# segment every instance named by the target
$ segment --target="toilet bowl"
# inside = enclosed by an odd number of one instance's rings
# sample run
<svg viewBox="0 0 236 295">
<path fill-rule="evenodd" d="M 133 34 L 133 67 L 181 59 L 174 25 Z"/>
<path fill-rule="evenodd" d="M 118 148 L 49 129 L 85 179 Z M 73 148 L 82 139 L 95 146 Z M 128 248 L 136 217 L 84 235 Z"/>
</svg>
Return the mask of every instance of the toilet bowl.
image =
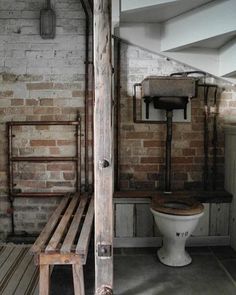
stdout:
<svg viewBox="0 0 236 295">
<path fill-rule="evenodd" d="M 151 207 L 151 211 L 153 214 L 156 223 L 159 229 L 163 236 L 163 246 L 158 250 L 157 254 L 160 261 L 164 264 L 170 266 L 178 267 L 183 266 L 190 264 L 192 260 L 190 256 L 185 249 L 186 240 L 189 238 L 196 227 L 200 218 L 202 217 L 204 209 L 203 205 L 195 200 L 190 198 L 185 198 L 163 197 L 153 201 Z"/>
</svg>

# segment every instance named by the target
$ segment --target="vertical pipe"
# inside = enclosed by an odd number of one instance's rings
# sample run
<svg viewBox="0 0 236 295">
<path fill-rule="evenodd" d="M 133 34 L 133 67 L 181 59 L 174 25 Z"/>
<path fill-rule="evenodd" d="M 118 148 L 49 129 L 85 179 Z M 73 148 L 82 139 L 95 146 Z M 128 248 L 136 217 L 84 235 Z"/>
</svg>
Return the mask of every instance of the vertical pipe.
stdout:
<svg viewBox="0 0 236 295">
<path fill-rule="evenodd" d="M 121 43 L 119 39 L 115 37 L 114 42 L 114 46 L 116 55 L 115 58 L 115 78 L 114 76 L 115 84 L 115 93 L 116 117 L 116 138 L 115 157 L 116 155 L 115 162 L 115 184 L 116 190 L 120 190 L 120 184 L 119 163 L 119 152 L 120 144 L 119 146 L 120 132 L 120 120 L 121 122 L 120 115 L 120 86 L 121 88 L 120 81 L 120 55 Z"/>
<path fill-rule="evenodd" d="M 209 115 L 208 110 L 208 95 L 209 89 L 208 85 L 205 85 L 204 90 L 204 165 L 203 178 L 204 190 L 207 190 L 208 188 L 209 179 L 208 166 L 208 158 L 209 160 L 208 154 L 209 136 L 208 123 L 208 119 Z"/>
<path fill-rule="evenodd" d="M 212 173 L 213 173 L 212 188 L 214 190 L 216 190 L 217 176 L 217 147 L 218 141 L 217 124 L 217 92 L 218 88 L 216 86 L 214 94 L 214 109 L 213 126 L 213 137 L 212 141 L 213 147 L 213 158 Z"/>
<path fill-rule="evenodd" d="M 113 111 L 112 90 L 112 68 L 111 17 L 111 0 L 94 0 L 94 67 L 95 89 L 94 114 L 94 154 L 95 198 L 95 294 L 112 294 L 113 284 L 113 202 L 114 180 L 114 155 L 113 138 L 114 134 L 112 116 Z"/>
<path fill-rule="evenodd" d="M 80 184 L 81 172 L 79 171 L 80 169 L 80 151 L 80 143 L 79 145 L 80 137 L 79 131 L 80 125 L 80 117 L 78 113 L 77 118 L 78 124 L 76 126 L 75 138 L 76 142 L 76 169 L 75 167 L 76 173 L 76 192 L 79 192 L 80 190 Z"/>
<path fill-rule="evenodd" d="M 80 0 L 85 14 L 85 62 L 84 60 L 85 68 L 85 84 L 84 105 L 85 112 L 84 121 L 84 164 L 85 184 L 85 191 L 88 191 L 89 187 L 89 139 L 88 141 L 89 133 L 89 105 L 88 101 L 89 97 L 89 28 L 90 24 L 89 17 L 88 9 L 85 4 L 84 0 Z M 90 2 L 89 5 L 91 4 Z"/>
<path fill-rule="evenodd" d="M 166 193 L 170 193 L 171 191 L 171 153 L 172 135 L 172 125 L 173 111 L 171 110 L 167 110 L 166 113 L 166 155 L 165 159 L 166 163 L 165 176 L 165 191 Z"/>
<path fill-rule="evenodd" d="M 85 31 L 86 37 L 85 44 L 86 42 L 85 49 L 85 190 L 88 191 L 89 181 L 89 147 L 88 143 L 89 123 L 89 106 L 88 102 L 89 94 L 89 48 L 89 17 L 87 11 L 86 14 L 86 27 Z"/>
<path fill-rule="evenodd" d="M 8 123 L 7 126 L 8 147 L 8 197 L 10 204 L 11 223 L 11 233 L 13 236 L 15 232 L 14 217 L 14 207 L 13 203 L 14 201 L 12 196 L 13 190 L 13 175 L 12 150 L 12 127 L 11 123 Z"/>
</svg>

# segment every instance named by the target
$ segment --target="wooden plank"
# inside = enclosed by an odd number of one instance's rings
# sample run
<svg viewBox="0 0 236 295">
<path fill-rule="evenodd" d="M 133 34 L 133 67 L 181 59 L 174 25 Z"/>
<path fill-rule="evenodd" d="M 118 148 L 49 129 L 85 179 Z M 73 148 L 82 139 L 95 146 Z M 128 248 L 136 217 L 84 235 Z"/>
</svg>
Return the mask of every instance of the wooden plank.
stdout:
<svg viewBox="0 0 236 295">
<path fill-rule="evenodd" d="M 74 195 L 69 204 L 68 207 L 55 231 L 48 244 L 45 250 L 45 252 L 56 251 L 59 244 L 64 234 L 68 224 L 74 211 L 78 201 L 78 196 L 76 195 Z"/>
<path fill-rule="evenodd" d="M 40 295 L 39 292 L 39 283 L 34 290 L 32 294 L 33 295 Z M 19 295 L 20 295 L 20 294 L 19 293 Z M 28 295 L 28 294 L 27 293 L 27 295 Z M 31 295 L 31 294 L 30 293 L 30 295 Z"/>
<path fill-rule="evenodd" d="M 39 285 L 39 294 L 42 295 L 49 295 L 50 285 L 50 266 L 48 265 L 40 265 Z"/>
<path fill-rule="evenodd" d="M 74 294 L 79 295 L 85 295 L 84 284 L 83 266 L 78 264 L 76 265 L 72 265 L 73 278 L 74 290 Z"/>
<path fill-rule="evenodd" d="M 38 282 L 39 272 L 38 267 L 35 266 L 33 261 L 33 257 L 31 255 L 31 259 L 24 273 L 16 290 L 15 291 L 14 295 L 31 294 L 35 291 L 34 290 L 38 284 Z"/>
<path fill-rule="evenodd" d="M 134 237 L 134 204 L 118 204 L 116 205 L 115 216 L 115 236 L 118 237 Z"/>
<path fill-rule="evenodd" d="M 236 154 L 235 149 L 229 160 L 231 164 L 230 165 L 231 181 L 230 185 L 231 185 L 230 189 L 234 196 L 233 195 L 233 199 L 230 210 L 230 233 L 231 241 L 230 243 L 232 248 L 236 251 Z M 236 139 L 234 135 L 234 147 L 235 145 Z"/>
<path fill-rule="evenodd" d="M 81 232 L 76 248 L 76 253 L 77 253 L 83 256 L 83 262 L 85 265 L 87 256 L 89 245 L 90 237 L 93 223 L 94 215 L 94 199 L 92 198 L 90 202 L 88 210 L 86 216 Z"/>
<path fill-rule="evenodd" d="M 41 253 L 39 257 L 39 265 L 45 265 L 49 264 L 51 265 L 74 264 L 82 262 L 79 256 L 79 255 L 73 253 L 67 254 L 53 253 L 55 254 L 47 254 Z"/>
<path fill-rule="evenodd" d="M 196 228 L 192 234 L 192 236 L 208 236 L 209 234 L 210 215 L 210 205 L 205 203 L 204 204 L 204 214 L 200 219 L 198 224 Z"/>
<path fill-rule="evenodd" d="M 229 231 L 229 211 L 230 205 L 228 204 L 223 204 L 225 203 L 221 204 L 211 204 L 210 215 L 210 235 L 217 236 L 219 235 L 220 236 L 228 235 Z"/>
<path fill-rule="evenodd" d="M 0 270 L 1 268 L 6 260 L 7 260 L 14 248 L 13 247 L 9 247 L 8 246 L 4 247 L 4 248 L 1 253 L 0 260 Z"/>
<path fill-rule="evenodd" d="M 26 250 L 25 248 L 20 248 L 16 247 L 18 248 L 14 248 L 10 255 L 9 255 L 7 260 L 5 260 L 5 263 L 1 266 L 0 273 L 0 290 L 2 290 L 6 287 L 7 283 L 12 275 L 16 267 L 21 260 Z"/>
<path fill-rule="evenodd" d="M 64 197 L 61 202 L 57 208 L 53 213 L 48 221 L 46 225 L 37 239 L 32 247 L 31 246 L 30 252 L 35 253 L 40 252 L 49 238 L 51 234 L 58 222 L 61 214 L 65 208 L 67 204 L 69 199 L 68 196 L 66 197 Z"/>
<path fill-rule="evenodd" d="M 15 294 L 15 291 L 19 284 L 29 264 L 32 260 L 32 256 L 30 256 L 28 252 L 29 251 L 25 252 L 21 261 L 17 266 L 13 274 L 12 275 L 10 280 L 3 292 L 0 294 L 4 295 Z M 20 294 L 25 294 L 23 293 L 22 293 Z"/>
<path fill-rule="evenodd" d="M 69 229 L 60 250 L 61 253 L 68 253 L 70 252 L 76 235 L 79 227 L 84 210 L 88 199 L 87 197 L 83 197 L 80 202 Z"/>
<path fill-rule="evenodd" d="M 153 235 L 153 226 L 154 228 L 153 220 L 153 216 L 150 210 L 150 204 L 136 204 L 136 231 L 135 236 L 138 237 L 152 237 Z"/>
<path fill-rule="evenodd" d="M 114 173 L 113 162 L 114 153 L 113 148 L 113 138 L 114 131 L 112 118 L 114 105 L 112 99 L 112 51 L 111 32 L 112 28 L 111 23 L 111 0 L 94 0 L 94 77 L 95 81 L 94 104 L 94 150 L 95 204 L 95 290 L 95 294 L 98 294 L 99 290 L 105 287 L 113 289 L 113 258 L 112 251 L 105 258 L 98 255 L 98 247 L 103 244 L 108 245 L 112 248 L 113 242 L 113 201 L 114 181 L 113 177 Z"/>
</svg>

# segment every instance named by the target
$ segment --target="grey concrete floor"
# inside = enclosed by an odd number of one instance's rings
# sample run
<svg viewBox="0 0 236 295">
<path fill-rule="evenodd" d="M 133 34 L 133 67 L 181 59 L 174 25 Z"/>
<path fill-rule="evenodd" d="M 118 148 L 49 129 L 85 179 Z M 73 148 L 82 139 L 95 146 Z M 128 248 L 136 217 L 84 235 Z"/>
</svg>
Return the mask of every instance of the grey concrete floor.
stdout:
<svg viewBox="0 0 236 295">
<path fill-rule="evenodd" d="M 139 249 L 115 249 L 114 262 L 114 294 L 117 295 L 209 295 L 236 295 L 236 252 L 229 247 L 195 247 L 188 250 L 193 260 L 191 265 L 179 268 L 172 268 L 164 265 L 159 262 L 156 255 L 156 249 L 151 248 Z M 52 290 L 51 295 L 73 295 L 73 287 L 72 276 L 70 268 L 64 267 L 58 267 L 53 271 L 52 280 Z M 94 295 L 94 260 L 91 250 L 85 270 L 85 275 L 86 295 Z"/>
</svg>

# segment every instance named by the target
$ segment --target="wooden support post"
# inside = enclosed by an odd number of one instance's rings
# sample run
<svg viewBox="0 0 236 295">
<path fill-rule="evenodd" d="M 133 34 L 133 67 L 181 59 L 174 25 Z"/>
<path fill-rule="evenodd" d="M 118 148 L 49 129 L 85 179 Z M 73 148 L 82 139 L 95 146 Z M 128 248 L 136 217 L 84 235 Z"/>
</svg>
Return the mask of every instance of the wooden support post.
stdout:
<svg viewBox="0 0 236 295">
<path fill-rule="evenodd" d="M 112 290 L 113 286 L 113 204 L 112 200 L 113 196 L 113 128 L 112 115 L 113 117 L 112 89 L 112 72 L 111 35 L 111 0 L 94 0 L 94 61 L 95 95 L 94 118 L 94 161 L 95 183 L 95 271 L 96 275 L 95 282 L 95 294 L 101 294 L 101 290 Z"/>
<path fill-rule="evenodd" d="M 48 265 L 40 265 L 40 269 L 39 286 L 39 294 L 42 295 L 49 295 L 50 285 L 50 266 Z"/>
<path fill-rule="evenodd" d="M 74 288 L 74 294 L 77 295 L 85 295 L 84 288 L 84 282 L 83 269 L 83 265 L 75 264 L 76 265 L 72 265 L 73 278 Z"/>
</svg>

